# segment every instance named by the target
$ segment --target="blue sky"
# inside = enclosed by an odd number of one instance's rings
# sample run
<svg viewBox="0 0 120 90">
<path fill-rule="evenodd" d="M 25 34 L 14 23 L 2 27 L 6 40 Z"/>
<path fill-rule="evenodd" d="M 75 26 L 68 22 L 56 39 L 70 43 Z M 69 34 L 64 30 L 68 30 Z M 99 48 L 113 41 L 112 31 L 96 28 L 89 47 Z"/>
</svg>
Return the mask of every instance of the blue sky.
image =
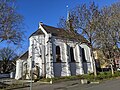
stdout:
<svg viewBox="0 0 120 90">
<path fill-rule="evenodd" d="M 57 26 L 58 21 L 59 23 L 59 18 L 62 17 L 66 17 L 67 15 L 67 10 L 66 5 L 70 6 L 67 8 L 70 9 L 74 7 L 79 4 L 86 3 L 88 4 L 93 1 L 93 0 L 21 0 L 17 0 L 16 4 L 17 8 L 17 12 L 21 14 L 22 16 L 23 14 L 25 27 L 24 31 L 26 31 L 26 39 L 23 44 L 23 48 L 22 51 L 27 50 L 27 49 L 29 45 L 28 38 L 32 33 L 38 29 L 38 24 L 39 22 L 43 22 L 45 24 L 53 26 Z M 100 7 L 107 5 L 110 5 L 112 3 L 119 1 L 119 0 L 94 0 L 96 2 L 95 3 Z"/>
</svg>

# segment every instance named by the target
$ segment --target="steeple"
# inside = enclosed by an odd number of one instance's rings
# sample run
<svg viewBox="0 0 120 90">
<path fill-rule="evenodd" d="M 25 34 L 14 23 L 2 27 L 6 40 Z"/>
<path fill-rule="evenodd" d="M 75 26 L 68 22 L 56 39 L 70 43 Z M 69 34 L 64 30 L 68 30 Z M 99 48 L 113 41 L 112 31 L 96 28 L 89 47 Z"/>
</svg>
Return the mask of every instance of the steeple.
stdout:
<svg viewBox="0 0 120 90">
<path fill-rule="evenodd" d="M 68 10 L 68 5 L 66 6 L 67 8 L 67 17 L 66 22 L 67 30 L 72 31 L 74 31 L 73 27 L 72 23 L 73 25 L 73 20 L 72 20 L 70 12 Z"/>
<path fill-rule="evenodd" d="M 66 6 L 67 10 L 67 21 L 69 21 L 70 15 L 70 14 L 68 10 L 68 5 Z"/>
<path fill-rule="evenodd" d="M 68 10 L 68 5 L 66 6 L 67 10 L 67 14 L 66 23 L 66 29 L 69 30 L 70 30 L 70 12 Z"/>
</svg>

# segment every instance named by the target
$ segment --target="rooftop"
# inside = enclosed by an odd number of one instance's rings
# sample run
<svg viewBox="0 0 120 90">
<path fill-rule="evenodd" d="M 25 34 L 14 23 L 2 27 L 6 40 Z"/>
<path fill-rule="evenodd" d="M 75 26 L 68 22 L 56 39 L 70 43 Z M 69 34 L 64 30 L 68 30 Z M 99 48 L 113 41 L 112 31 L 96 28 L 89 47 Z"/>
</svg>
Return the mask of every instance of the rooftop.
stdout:
<svg viewBox="0 0 120 90">
<path fill-rule="evenodd" d="M 47 33 L 51 33 L 52 35 L 57 37 L 64 38 L 72 40 L 81 41 L 79 42 L 84 42 L 88 43 L 88 41 L 82 36 L 76 33 L 69 30 L 65 30 L 61 28 L 57 28 L 52 26 L 44 25 L 46 24 L 41 24 L 41 25 L 45 30 Z M 44 34 L 42 31 L 42 30 L 39 29 L 33 33 L 30 37 L 33 36 Z"/>
</svg>

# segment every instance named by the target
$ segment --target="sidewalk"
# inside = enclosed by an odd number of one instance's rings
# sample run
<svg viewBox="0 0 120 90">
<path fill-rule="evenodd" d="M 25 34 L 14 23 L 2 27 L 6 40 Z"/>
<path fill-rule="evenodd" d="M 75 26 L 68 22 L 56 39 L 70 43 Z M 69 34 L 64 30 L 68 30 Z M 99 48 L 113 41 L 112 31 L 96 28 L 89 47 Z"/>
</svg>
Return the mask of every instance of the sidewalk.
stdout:
<svg viewBox="0 0 120 90">
<path fill-rule="evenodd" d="M 32 83 L 32 90 L 74 90 L 75 88 L 79 88 L 83 90 L 84 90 L 84 88 L 93 86 L 96 84 L 81 84 L 80 80 L 75 80 L 71 81 L 64 81 L 51 84 L 49 83 L 40 82 L 40 81 Z M 21 83 L 25 85 L 23 86 L 27 86 L 22 88 L 23 87 L 21 87 L 14 89 L 11 90 L 30 90 L 30 86 L 29 88 L 30 84 L 30 80 L 18 80 L 12 79 L 8 79 L 6 80 L 2 80 L 3 82 L 11 84 L 14 83 Z"/>
<path fill-rule="evenodd" d="M 68 88 L 74 87 L 80 85 L 80 80 L 75 80 L 73 81 L 68 81 L 62 82 L 51 84 L 42 84 L 41 82 L 37 82 L 33 83 L 33 85 L 32 90 L 68 90 Z M 29 90 L 30 87 L 26 87 L 28 88 L 14 89 L 15 90 Z"/>
</svg>

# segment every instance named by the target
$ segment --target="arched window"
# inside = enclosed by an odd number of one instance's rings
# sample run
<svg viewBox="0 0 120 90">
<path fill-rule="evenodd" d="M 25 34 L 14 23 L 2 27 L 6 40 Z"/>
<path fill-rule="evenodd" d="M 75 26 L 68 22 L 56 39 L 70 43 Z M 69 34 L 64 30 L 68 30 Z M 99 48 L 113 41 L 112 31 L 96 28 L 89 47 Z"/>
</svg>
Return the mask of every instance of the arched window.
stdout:
<svg viewBox="0 0 120 90">
<path fill-rule="evenodd" d="M 70 52 L 71 62 L 75 62 L 73 49 L 74 48 L 70 47 Z"/>
<path fill-rule="evenodd" d="M 60 49 L 60 47 L 58 46 L 56 46 L 56 62 L 61 62 Z"/>
<path fill-rule="evenodd" d="M 85 53 L 84 48 L 81 48 L 82 57 L 82 61 L 85 62 L 86 62 L 85 55 Z"/>
</svg>

